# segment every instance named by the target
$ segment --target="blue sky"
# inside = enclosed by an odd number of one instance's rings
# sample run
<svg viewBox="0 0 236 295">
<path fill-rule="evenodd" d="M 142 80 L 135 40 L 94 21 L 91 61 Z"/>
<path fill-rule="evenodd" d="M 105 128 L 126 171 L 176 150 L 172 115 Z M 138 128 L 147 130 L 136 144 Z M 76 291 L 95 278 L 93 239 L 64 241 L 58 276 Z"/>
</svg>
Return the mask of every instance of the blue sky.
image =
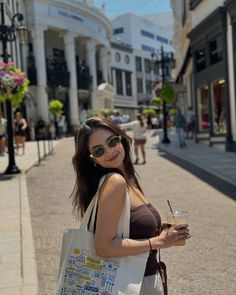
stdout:
<svg viewBox="0 0 236 295">
<path fill-rule="evenodd" d="M 138 15 L 143 15 L 155 13 L 159 12 L 170 11 L 171 9 L 169 0 L 94 0 L 94 2 L 95 6 L 99 7 L 103 4 L 105 4 L 105 14 L 109 17 L 128 12 L 132 12 Z"/>
</svg>

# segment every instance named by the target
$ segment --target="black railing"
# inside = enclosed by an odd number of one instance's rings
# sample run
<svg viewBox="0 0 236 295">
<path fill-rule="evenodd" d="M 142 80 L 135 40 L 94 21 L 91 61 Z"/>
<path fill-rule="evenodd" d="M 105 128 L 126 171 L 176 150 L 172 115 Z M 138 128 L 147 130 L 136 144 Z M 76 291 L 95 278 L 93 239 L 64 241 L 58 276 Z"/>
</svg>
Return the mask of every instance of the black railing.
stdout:
<svg viewBox="0 0 236 295">
<path fill-rule="evenodd" d="M 64 87 L 69 87 L 70 85 L 70 73 L 68 72 L 66 63 L 67 62 L 58 60 L 55 58 L 47 58 L 46 63 L 47 79 L 47 83 L 49 87 L 53 87 L 54 88 L 60 85 Z"/>
<path fill-rule="evenodd" d="M 29 85 L 37 85 L 37 72 L 35 64 L 35 58 L 32 53 L 33 52 L 30 52 L 28 57 L 27 60 L 27 78 L 28 78 L 30 82 Z"/>
<path fill-rule="evenodd" d="M 92 82 L 92 77 L 90 76 L 89 67 L 84 64 L 78 64 L 77 67 L 77 81 L 78 89 L 82 89 L 89 90 L 91 86 Z"/>
<path fill-rule="evenodd" d="M 104 82 L 103 78 L 102 71 L 98 69 L 97 72 L 97 85 L 99 85 L 103 83 Z"/>
</svg>

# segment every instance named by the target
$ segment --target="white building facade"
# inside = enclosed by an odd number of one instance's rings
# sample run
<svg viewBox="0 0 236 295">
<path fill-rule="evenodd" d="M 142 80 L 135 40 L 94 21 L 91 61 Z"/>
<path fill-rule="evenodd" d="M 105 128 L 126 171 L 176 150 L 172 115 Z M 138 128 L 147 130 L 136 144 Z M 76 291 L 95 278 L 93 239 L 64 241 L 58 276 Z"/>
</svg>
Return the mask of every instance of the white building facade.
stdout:
<svg viewBox="0 0 236 295">
<path fill-rule="evenodd" d="M 30 81 L 30 92 L 36 99 L 36 107 L 32 106 L 28 111 L 28 116 L 37 119 L 41 117 L 44 121 L 49 122 L 48 104 L 51 99 L 60 99 L 64 105 L 64 111 L 71 127 L 76 128 L 80 122 L 79 113 L 85 109 L 92 109 L 97 110 L 101 108 L 102 104 L 101 100 L 96 98 L 96 91 L 98 84 L 109 80 L 108 55 L 112 33 L 112 28 L 109 21 L 100 10 L 94 7 L 92 1 L 64 0 L 55 1 L 51 0 L 45 1 L 28 0 L 26 8 L 27 22 L 29 30 L 29 45 L 27 54 L 28 58 L 27 68 Z"/>
<path fill-rule="evenodd" d="M 156 65 L 153 70 L 151 66 L 152 55 L 154 54 L 155 59 L 160 58 L 160 50 L 162 45 L 164 52 L 173 52 L 172 39 L 173 26 L 171 22 L 168 21 L 172 19 L 171 13 L 166 17 L 162 14 L 158 14 L 150 16 L 138 16 L 131 13 L 118 16 L 112 20 L 113 32 L 113 44 L 117 44 L 116 47 L 112 46 L 113 65 L 113 82 L 119 80 L 119 68 L 121 67 L 125 70 L 126 66 L 131 73 L 131 78 L 128 82 L 131 80 L 132 97 L 126 97 L 120 93 L 116 96 L 114 101 L 115 107 L 121 109 L 125 107 L 129 104 L 131 108 L 137 109 L 150 106 L 153 96 L 152 90 L 154 81 L 161 81 L 161 73 L 160 68 Z M 127 52 L 122 54 L 118 52 L 118 48 L 122 48 L 126 48 Z M 167 70 L 166 76 L 170 77 L 170 69 Z M 124 77 L 123 79 L 124 88 L 127 88 Z M 167 21 L 159 21 L 164 19 Z"/>
</svg>

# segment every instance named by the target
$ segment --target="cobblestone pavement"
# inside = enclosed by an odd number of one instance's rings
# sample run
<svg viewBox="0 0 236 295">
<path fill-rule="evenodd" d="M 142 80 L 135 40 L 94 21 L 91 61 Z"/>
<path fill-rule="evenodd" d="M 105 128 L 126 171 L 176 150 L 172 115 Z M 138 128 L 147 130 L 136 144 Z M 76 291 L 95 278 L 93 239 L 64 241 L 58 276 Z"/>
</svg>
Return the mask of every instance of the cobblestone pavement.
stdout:
<svg viewBox="0 0 236 295">
<path fill-rule="evenodd" d="M 192 236 L 185 247 L 174 247 L 162 251 L 162 259 L 166 262 L 168 270 L 169 290 L 169 295 L 236 295 L 236 230 L 236 220 L 235 216 L 236 210 L 236 203 L 225 195 L 182 168 L 167 160 L 152 147 L 154 138 L 149 138 L 147 145 L 147 165 L 136 165 L 146 195 L 163 216 L 168 209 L 166 200 L 169 199 L 173 207 L 188 210 L 190 214 L 189 222 Z M 77 227 L 77 223 L 71 213 L 71 202 L 68 198 L 73 188 L 74 182 L 74 173 L 71 166 L 71 157 L 73 153 L 73 139 L 64 139 L 56 147 L 56 155 L 51 159 L 44 162 L 44 166 L 34 168 L 28 173 L 27 181 L 31 212 L 39 280 L 39 295 L 54 295 L 56 283 L 62 235 L 64 228 Z"/>
</svg>

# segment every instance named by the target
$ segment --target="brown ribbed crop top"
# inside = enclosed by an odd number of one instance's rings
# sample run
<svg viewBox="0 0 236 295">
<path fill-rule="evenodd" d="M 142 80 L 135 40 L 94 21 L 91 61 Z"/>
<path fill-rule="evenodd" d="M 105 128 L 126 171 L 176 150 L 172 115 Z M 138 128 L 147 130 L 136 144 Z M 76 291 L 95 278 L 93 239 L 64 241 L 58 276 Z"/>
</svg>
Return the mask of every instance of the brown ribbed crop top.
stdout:
<svg viewBox="0 0 236 295">
<path fill-rule="evenodd" d="M 157 236 L 159 234 L 161 225 L 161 218 L 157 210 L 149 203 L 138 206 L 130 211 L 130 239 L 146 239 Z M 156 256 L 157 254 L 157 249 L 150 252 L 147 262 L 145 272 L 145 276 L 153 275 L 158 272 L 158 264 Z"/>
</svg>

